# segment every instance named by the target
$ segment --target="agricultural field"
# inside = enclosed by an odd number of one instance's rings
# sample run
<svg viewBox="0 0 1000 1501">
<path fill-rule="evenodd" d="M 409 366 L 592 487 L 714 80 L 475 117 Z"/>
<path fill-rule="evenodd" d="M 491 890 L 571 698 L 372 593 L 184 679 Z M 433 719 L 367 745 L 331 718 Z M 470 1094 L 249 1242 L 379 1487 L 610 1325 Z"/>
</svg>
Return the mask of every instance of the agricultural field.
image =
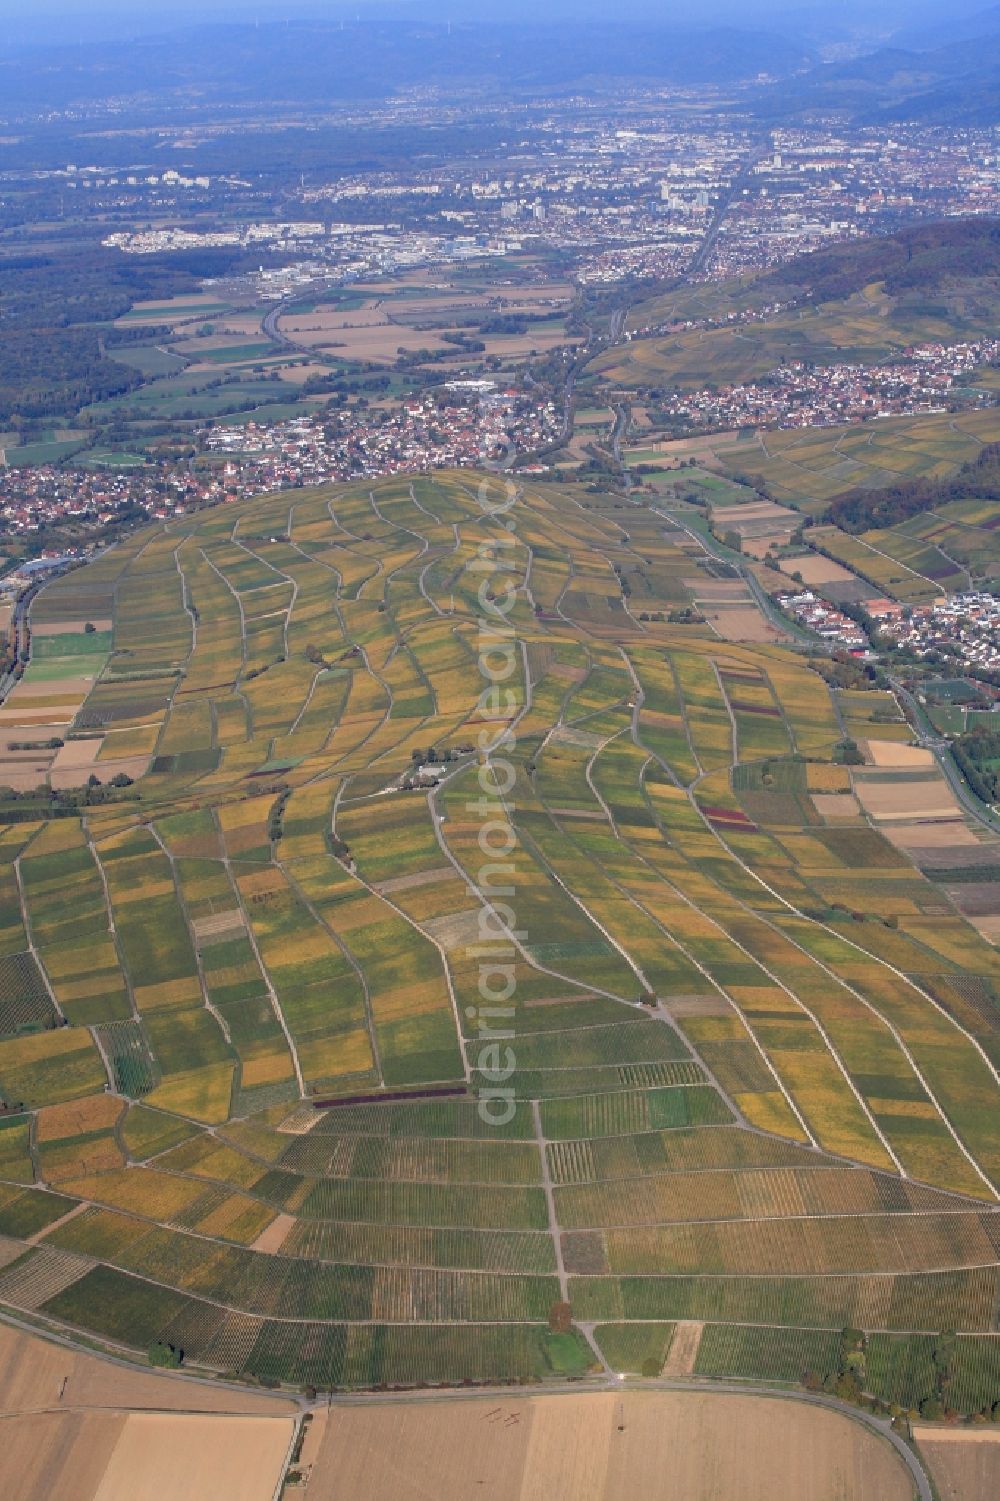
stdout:
<svg viewBox="0 0 1000 1501">
<path fill-rule="evenodd" d="M 658 507 L 567 483 L 507 490 L 500 477 L 461 472 L 273 495 L 150 526 L 44 588 L 31 603 L 32 664 L 2 709 L 12 767 L 32 718 L 102 784 L 90 801 L 8 792 L 0 856 L 0 1310 L 133 1356 L 167 1345 L 193 1371 L 316 1390 L 558 1380 L 601 1372 L 798 1384 L 807 1371 L 835 1377 L 845 1325 L 864 1331 L 873 1394 L 917 1405 L 935 1394 L 926 1342 L 955 1331 L 955 1392 L 966 1411 L 1000 1401 L 1000 1368 L 989 1353 L 1000 1326 L 1000 961 L 995 944 L 1000 844 L 971 826 L 888 692 L 831 690 L 805 654 L 776 639 L 726 639 L 710 620 L 671 620 L 698 600 L 756 611 L 743 581 Z M 846 733 L 860 745 L 861 765 L 837 760 Z"/>
<path fill-rule="evenodd" d="M 729 474 L 747 477 L 760 484 L 774 501 L 819 517 L 832 500 L 850 489 L 876 489 L 913 479 L 946 479 L 981 452 L 982 446 L 1000 440 L 1000 426 L 995 408 L 955 415 L 949 413 L 893 417 L 875 422 L 822 428 L 763 430 L 748 436 L 730 434 L 702 440 L 702 456 Z M 677 457 L 687 456 L 687 445 L 678 444 Z"/>
<path fill-rule="evenodd" d="M 422 364 L 430 355 L 436 364 L 468 367 L 470 350 L 462 345 L 473 343 L 473 352 L 484 358 L 497 356 L 506 361 L 546 352 L 554 346 L 578 341 L 566 330 L 566 319 L 575 289 L 566 281 L 497 287 L 488 264 L 470 275 L 467 270 L 443 278 L 440 268 L 414 272 L 384 283 L 356 284 L 347 303 L 341 297 L 331 304 L 304 299 L 301 306 L 293 306 L 278 319 L 278 334 L 298 350 L 315 351 L 339 361 L 359 361 L 384 366 L 393 365 L 401 354 Z"/>
<path fill-rule="evenodd" d="M 960 581 L 955 569 L 949 566 L 942 583 L 929 574 L 934 571 L 933 560 L 921 555 L 921 549 L 906 546 L 901 538 L 874 531 L 855 537 L 835 527 L 820 526 L 811 529 L 809 542 L 817 551 L 839 563 L 871 585 L 880 595 L 909 604 L 931 604 L 941 600 L 950 587 L 959 588 Z M 916 564 L 922 564 L 929 572 L 921 572 Z"/>
<path fill-rule="evenodd" d="M 290 420 L 323 410 L 332 397 L 390 405 L 423 389 L 428 369 L 513 378 L 527 359 L 580 343 L 583 336 L 569 325 L 576 288 L 564 279 L 543 275 L 535 255 L 512 255 L 499 270 L 492 257 L 455 268 L 418 269 L 344 289 L 323 285 L 277 304 L 257 299 L 253 290 L 215 287 L 158 301 L 137 302 L 114 323 L 114 359 L 142 378 L 128 390 L 91 401 L 68 416 L 64 427 L 40 430 L 37 440 L 3 448 L 7 464 L 22 466 L 71 458 L 86 467 L 134 468 L 157 458 L 184 457 L 197 430 L 216 420 L 234 426 Z"/>
<path fill-rule="evenodd" d="M 431 1496 L 457 1501 L 487 1483 L 499 1501 L 518 1501 L 531 1496 L 568 1494 L 598 1501 L 662 1489 L 667 1475 L 672 1493 L 694 1501 L 737 1495 L 749 1501 L 790 1494 L 804 1501 L 831 1501 L 848 1494 L 867 1501 L 908 1501 L 913 1486 L 904 1464 L 883 1439 L 838 1414 L 757 1397 L 678 1392 L 627 1392 L 620 1397 L 614 1393 L 492 1398 L 460 1403 L 434 1402 L 334 1408 L 316 1440 L 305 1501 L 373 1501 L 390 1493 L 405 1501 Z M 395 1459 L 402 1451 L 408 1459 L 404 1469 Z"/>
<path fill-rule="evenodd" d="M 166 1373 L 140 1372 L 7 1327 L 0 1329 L 0 1385 L 5 1415 L 5 1442 L 0 1459 L 0 1489 L 6 1497 L 57 1496 L 78 1501 L 205 1501 L 221 1494 L 256 1501 L 270 1501 L 281 1480 L 296 1424 L 295 1408 L 287 1398 L 178 1382 Z"/>
<path fill-rule="evenodd" d="M 909 346 L 947 338 L 973 338 L 992 331 L 996 315 L 995 287 L 984 279 L 984 295 L 979 299 L 965 298 L 957 286 L 941 293 L 938 305 L 910 291 L 892 297 L 878 281 L 832 300 L 770 312 L 766 318 L 730 323 L 730 314 L 760 307 L 766 296 L 766 282 L 744 278 L 708 288 L 685 287 L 681 292 L 638 303 L 631 311 L 632 338 L 597 354 L 588 370 L 599 379 L 624 388 L 669 385 L 683 390 L 759 379 L 779 364 L 797 361 L 818 366 L 838 361 L 863 363 L 888 360 Z M 797 265 L 802 281 L 809 277 L 808 258 L 786 267 L 791 297 L 803 289 L 792 280 Z M 721 326 L 671 329 L 669 324 L 703 319 L 722 320 Z M 667 325 L 665 332 L 646 332 L 657 325 Z"/>
<path fill-rule="evenodd" d="M 928 511 L 892 527 L 869 530 L 854 538 L 840 532 L 832 547 L 828 543 L 829 529 L 817 528 L 809 538 L 823 546 L 825 553 L 843 556 L 837 549 L 846 543 L 856 549 L 859 561 L 843 560 L 873 581 L 879 575 L 885 575 L 885 592 L 905 602 L 920 603 L 934 597 L 971 589 L 995 589 L 1000 575 L 1000 503 L 987 500 L 957 500 Z"/>
</svg>

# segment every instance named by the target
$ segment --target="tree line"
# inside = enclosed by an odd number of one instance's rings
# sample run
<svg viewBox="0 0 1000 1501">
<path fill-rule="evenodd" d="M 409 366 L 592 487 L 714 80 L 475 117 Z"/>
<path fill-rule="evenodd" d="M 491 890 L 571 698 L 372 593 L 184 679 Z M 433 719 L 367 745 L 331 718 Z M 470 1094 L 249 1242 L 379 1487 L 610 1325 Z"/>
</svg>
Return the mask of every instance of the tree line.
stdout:
<svg viewBox="0 0 1000 1501">
<path fill-rule="evenodd" d="M 892 527 L 912 517 L 955 501 L 972 498 L 1000 501 L 1000 444 L 989 444 L 974 459 L 968 462 L 949 480 L 915 479 L 875 489 L 853 489 L 836 498 L 827 509 L 823 519 L 851 533 Z"/>
</svg>

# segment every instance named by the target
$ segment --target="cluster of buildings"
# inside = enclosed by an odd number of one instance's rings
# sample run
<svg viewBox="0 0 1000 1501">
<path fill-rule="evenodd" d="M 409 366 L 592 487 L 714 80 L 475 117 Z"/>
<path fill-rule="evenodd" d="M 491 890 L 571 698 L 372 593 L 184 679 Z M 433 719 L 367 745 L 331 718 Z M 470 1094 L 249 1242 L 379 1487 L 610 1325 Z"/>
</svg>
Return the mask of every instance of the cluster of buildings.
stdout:
<svg viewBox="0 0 1000 1501">
<path fill-rule="evenodd" d="M 72 166 L 49 174 L 52 188 L 85 187 L 112 228 L 104 243 L 134 255 L 223 244 L 308 254 L 341 278 L 534 246 L 572 255 L 580 281 L 603 286 L 628 278 L 669 279 L 688 271 L 707 282 L 761 269 L 817 247 L 926 218 L 1000 213 L 997 140 L 993 131 L 898 125 L 890 128 L 817 125 L 775 130 L 763 153 L 754 133 L 711 111 L 695 91 L 690 100 L 636 99 L 613 111 L 580 110 L 571 100 L 528 125 L 508 147 L 485 146 L 459 160 L 423 161 L 282 183 L 276 199 L 260 178 L 198 172 L 196 163 L 162 171 L 144 165 L 114 173 Z M 403 124 L 408 107 L 401 101 L 375 110 L 373 123 Z M 699 101 L 697 117 L 686 105 Z"/>
<path fill-rule="evenodd" d="M 49 179 L 58 183 L 63 191 L 105 192 L 109 190 L 160 190 L 169 194 L 178 190 L 209 190 L 213 184 L 213 178 L 205 173 L 193 175 L 188 171 L 181 172 L 174 168 L 151 170 L 148 165 L 125 171 L 117 171 L 96 165 L 68 164 L 62 168 L 35 171 L 34 176 L 41 180 Z M 222 178 L 222 182 L 232 182 L 232 178 Z"/>
<path fill-rule="evenodd" d="M 174 226 L 151 227 L 110 233 L 101 242 L 105 248 L 115 248 L 131 255 L 148 255 L 213 247 L 238 246 L 281 246 L 322 238 L 324 231 L 324 224 L 305 221 L 293 221 L 282 223 L 252 223 L 209 230 L 192 230 Z"/>
<path fill-rule="evenodd" d="M 134 256 L 222 246 L 309 255 L 309 275 L 295 274 L 302 267 L 263 268 L 256 274 L 263 294 L 290 278 L 293 288 L 320 277 L 343 284 L 367 275 L 383 274 L 422 265 L 447 264 L 504 253 L 507 245 L 483 234 L 432 233 L 391 223 L 355 224 L 305 220 L 267 221 L 200 230 L 169 226 L 112 232 L 101 241 L 103 245 Z"/>
<path fill-rule="evenodd" d="M 952 595 L 929 605 L 903 606 L 889 601 L 866 607 L 878 625 L 880 639 L 921 658 L 933 653 L 957 659 L 969 668 L 1000 674 L 1000 597 L 987 592 L 971 591 Z"/>
<path fill-rule="evenodd" d="M 731 309 L 719 318 L 704 317 L 691 319 L 679 319 L 640 326 L 625 332 L 624 337 L 627 343 L 634 339 L 701 331 L 765 321 L 792 308 L 796 303 L 777 300 L 754 307 L 739 309 Z"/>
<path fill-rule="evenodd" d="M 55 526 L 103 527 L 134 508 L 157 520 L 220 501 L 246 498 L 281 488 L 383 476 L 406 471 L 507 462 L 551 445 L 561 433 L 562 419 L 555 406 L 511 390 L 496 391 L 489 382 L 455 383 L 453 393 L 440 402 L 430 397 L 408 401 L 395 408 L 372 408 L 269 424 L 217 425 L 202 434 L 205 456 L 194 462 L 121 469 L 79 469 L 58 467 L 0 468 L 0 526 L 10 534 L 29 535 Z"/>
<path fill-rule="evenodd" d="M 988 338 L 952 344 L 935 343 L 907 349 L 899 359 L 878 365 L 839 363 L 827 366 L 809 366 L 797 361 L 776 368 L 760 381 L 707 387 L 691 392 L 666 392 L 659 402 L 666 419 L 689 427 L 736 428 L 747 426 L 775 426 L 785 428 L 832 425 L 875 418 L 946 410 L 956 388 L 980 368 L 1000 361 L 1000 338 Z M 963 406 L 992 404 L 993 393 L 973 387 L 962 394 Z"/>
<path fill-rule="evenodd" d="M 187 468 L 148 467 L 124 469 L 80 469 L 49 465 L 0 468 L 0 530 L 18 536 L 29 536 L 52 528 L 85 530 L 108 525 L 134 509 L 140 509 L 149 519 L 161 519 L 224 498 L 216 477 L 209 471 Z"/>
<path fill-rule="evenodd" d="M 607 107 L 569 98 L 520 123 L 517 129 L 462 152 L 338 172 L 263 171 L 247 164 L 236 130 L 214 134 L 212 173 L 201 170 L 199 137 L 153 132 L 147 159 L 122 167 L 78 166 L 0 171 L 0 187 L 38 194 L 54 218 L 82 200 L 109 230 L 105 243 L 135 255 L 210 245 L 243 245 L 313 252 L 346 275 L 353 248 L 359 271 L 377 269 L 376 254 L 399 254 L 398 265 L 412 264 L 413 236 L 423 240 L 424 261 L 474 245 L 477 253 L 529 244 L 571 254 L 585 282 L 606 283 L 632 277 L 670 277 L 691 266 L 713 224 L 712 244 L 696 274 L 709 281 L 755 270 L 824 244 L 923 218 L 1000 213 L 1000 178 L 995 130 L 911 125 L 856 127 L 824 123 L 775 130 L 763 152 L 756 131 L 735 124 L 711 90 L 635 92 Z M 443 106 L 402 99 L 373 107 L 365 123 L 396 128 L 457 119 Z M 234 170 L 218 171 L 220 145 L 231 138 Z"/>
<path fill-rule="evenodd" d="M 775 130 L 772 148 L 754 166 L 745 187 L 732 202 L 702 275 L 709 281 L 758 270 L 836 240 L 896 227 L 905 221 L 1000 213 L 1000 178 L 996 135 L 992 129 L 954 129 L 901 124 L 890 127 L 838 128 L 821 125 Z"/>
<path fill-rule="evenodd" d="M 853 654 L 864 654 L 868 649 L 869 643 L 866 633 L 858 623 L 846 615 L 834 604 L 807 589 L 793 593 L 781 593 L 776 596 L 776 604 L 799 624 L 809 629 L 827 641 Z"/>
<path fill-rule="evenodd" d="M 70 548 L 65 551 L 50 549 L 44 550 L 39 557 L 24 560 L 0 578 L 0 608 L 8 610 L 28 591 L 86 557 L 89 549 L 85 546 Z"/>
<path fill-rule="evenodd" d="M 562 419 L 553 403 L 537 402 L 514 391 L 481 393 L 475 402 L 440 403 L 430 396 L 408 401 L 395 408 L 319 418 L 307 417 L 265 425 L 215 426 L 204 437 L 207 451 L 228 456 L 225 474 L 227 495 L 242 496 L 291 485 L 315 484 L 443 467 L 464 467 L 503 462 L 553 443 L 561 432 Z"/>
<path fill-rule="evenodd" d="M 613 247 L 583 254 L 576 267 L 576 279 L 584 285 L 606 285 L 618 282 L 624 278 L 673 280 L 683 274 L 689 264 L 693 252 L 702 242 L 703 230 L 676 226 L 667 233 L 640 234 L 634 243 L 619 243 Z"/>
<path fill-rule="evenodd" d="M 750 133 L 732 129 L 728 121 L 695 129 L 677 116 L 647 111 L 642 124 L 631 127 L 591 120 L 570 128 L 560 116 L 544 123 L 534 150 L 523 150 L 492 178 L 470 183 L 474 209 L 449 210 L 469 227 L 518 231 L 522 242 L 533 240 L 578 254 L 577 274 L 584 282 L 609 283 L 631 277 L 670 277 L 688 269 L 703 246 L 707 229 L 718 214 L 710 252 L 694 275 L 709 282 L 761 269 L 814 249 L 923 218 L 1000 213 L 997 140 L 993 131 L 911 126 L 834 129 L 824 125 L 774 131 L 771 148 L 755 159 L 756 145 Z M 558 137 L 558 159 L 545 142 L 546 132 Z"/>
</svg>

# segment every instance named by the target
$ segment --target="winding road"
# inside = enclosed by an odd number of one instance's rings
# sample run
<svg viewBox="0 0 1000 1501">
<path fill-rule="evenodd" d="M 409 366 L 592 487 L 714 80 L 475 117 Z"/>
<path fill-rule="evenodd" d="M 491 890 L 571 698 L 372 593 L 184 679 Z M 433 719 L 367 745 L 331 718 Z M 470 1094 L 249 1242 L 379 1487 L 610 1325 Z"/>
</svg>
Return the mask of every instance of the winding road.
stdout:
<svg viewBox="0 0 1000 1501">
<path fill-rule="evenodd" d="M 991 832 L 1000 833 L 1000 815 L 974 795 L 965 782 L 951 754 L 948 740 L 934 728 L 922 707 L 912 693 L 897 679 L 890 677 L 889 681 L 897 697 L 906 708 L 921 745 L 933 753 L 944 776 L 965 811 Z"/>
</svg>

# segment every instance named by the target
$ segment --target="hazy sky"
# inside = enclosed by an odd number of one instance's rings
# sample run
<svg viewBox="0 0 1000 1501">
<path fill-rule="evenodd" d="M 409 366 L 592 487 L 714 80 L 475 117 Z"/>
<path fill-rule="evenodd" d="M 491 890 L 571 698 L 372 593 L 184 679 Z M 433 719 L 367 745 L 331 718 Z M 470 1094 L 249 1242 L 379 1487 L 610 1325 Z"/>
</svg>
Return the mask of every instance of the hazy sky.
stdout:
<svg viewBox="0 0 1000 1501">
<path fill-rule="evenodd" d="M 32 36 L 43 42 L 71 42 L 111 35 L 119 37 L 223 18 L 245 22 L 280 18 L 327 16 L 334 19 L 402 14 L 426 20 L 450 17 L 463 22 L 476 18 L 501 21 L 583 19 L 620 21 L 623 15 L 642 22 L 674 22 L 687 26 L 722 22 L 743 26 L 764 24 L 811 35 L 863 34 L 869 37 L 921 22 L 974 13 L 989 8 L 993 0 L 697 0 L 627 0 L 611 8 L 607 0 L 550 0 L 541 7 L 536 0 L 465 0 L 202 0 L 151 0 L 139 7 L 129 0 L 0 0 L 0 14 L 8 34 L 20 39 Z"/>
</svg>

